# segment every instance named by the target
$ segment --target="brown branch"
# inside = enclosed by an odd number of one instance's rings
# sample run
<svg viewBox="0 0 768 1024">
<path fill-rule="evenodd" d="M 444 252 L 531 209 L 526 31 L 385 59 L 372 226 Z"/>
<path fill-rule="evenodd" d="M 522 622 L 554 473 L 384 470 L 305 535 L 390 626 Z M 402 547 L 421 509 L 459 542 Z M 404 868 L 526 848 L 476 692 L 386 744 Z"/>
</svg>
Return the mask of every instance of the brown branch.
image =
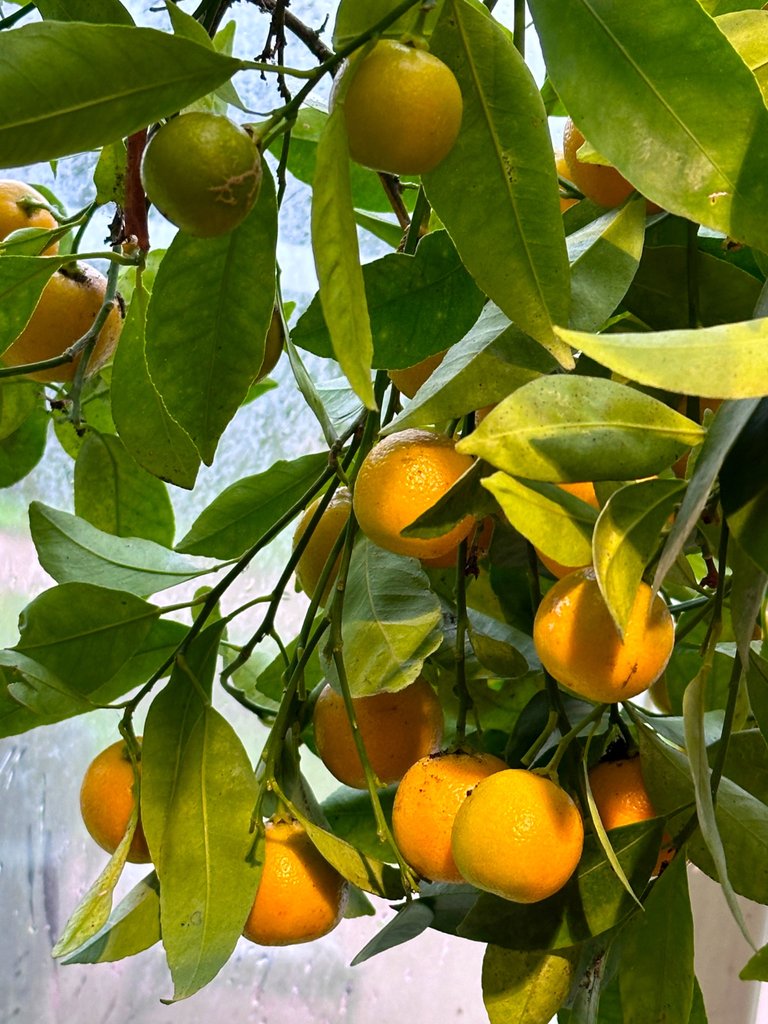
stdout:
<svg viewBox="0 0 768 1024">
<path fill-rule="evenodd" d="M 147 131 L 144 129 L 128 137 L 127 144 L 127 170 L 125 186 L 125 231 L 126 239 L 135 238 L 138 247 L 146 253 L 150 247 L 147 214 L 147 203 L 140 177 L 140 165 L 143 152 L 146 143 Z"/>
<path fill-rule="evenodd" d="M 289 11 L 284 10 L 284 24 L 313 54 L 321 62 L 326 60 L 334 53 L 320 38 L 320 34 L 323 29 L 324 25 L 318 30 L 312 29 Z M 249 0 L 262 11 L 273 15 L 279 4 L 279 0 Z"/>
</svg>

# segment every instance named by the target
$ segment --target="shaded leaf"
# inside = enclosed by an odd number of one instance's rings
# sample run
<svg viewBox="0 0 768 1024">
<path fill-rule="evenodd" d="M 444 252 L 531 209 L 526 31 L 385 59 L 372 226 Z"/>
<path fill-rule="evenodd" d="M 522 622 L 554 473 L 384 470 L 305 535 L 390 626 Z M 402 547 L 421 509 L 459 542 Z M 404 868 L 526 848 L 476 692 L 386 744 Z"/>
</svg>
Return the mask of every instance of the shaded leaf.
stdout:
<svg viewBox="0 0 768 1024">
<path fill-rule="evenodd" d="M 113 911 L 105 925 L 85 943 L 72 953 L 62 959 L 62 964 L 113 962 L 137 954 L 160 940 L 160 915 L 159 884 L 154 870 L 135 886 Z"/>
<path fill-rule="evenodd" d="M 368 960 L 374 956 L 416 938 L 430 926 L 434 918 L 434 913 L 425 900 L 413 900 L 406 903 L 399 909 L 396 917 L 386 923 L 374 936 L 355 956 L 351 961 L 350 966 L 355 966 Z"/>
<path fill-rule="evenodd" d="M 38 406 L 15 430 L 0 441 L 0 488 L 10 487 L 28 475 L 41 459 L 45 450 L 48 424 L 48 417 L 43 408 Z"/>
<path fill-rule="evenodd" d="M 377 825 L 370 797 L 367 792 L 356 791 L 344 786 L 336 790 L 322 802 L 321 808 L 330 829 L 336 836 L 347 841 L 357 849 L 370 856 L 391 863 L 395 863 L 395 856 L 390 844 L 381 843 L 377 833 Z M 390 821 L 396 786 L 390 786 L 377 791 L 386 819 Z"/>
<path fill-rule="evenodd" d="M 45 20 L 89 22 L 104 24 L 114 24 L 131 25 L 135 23 L 127 9 L 117 0 L 35 0 L 35 5 Z"/>
<path fill-rule="evenodd" d="M 35 384 L 12 379 L 1 384 L 0 389 L 0 442 L 10 436 L 31 416 L 40 402 L 39 388 Z"/>
<path fill-rule="evenodd" d="M 730 531 L 737 540 L 740 547 L 763 572 L 768 572 L 768 540 L 763 526 L 768 505 L 768 457 L 765 446 L 765 439 L 768 435 L 768 399 L 762 399 L 734 441 L 723 461 L 720 470 L 720 484 L 722 505 Z"/>
<path fill-rule="evenodd" d="M 483 1001 L 491 1024 L 549 1024 L 552 1017 L 565 1001 L 571 988 L 578 959 L 578 949 L 559 954 L 506 949 L 491 944 L 486 949 L 482 970 Z"/>
</svg>

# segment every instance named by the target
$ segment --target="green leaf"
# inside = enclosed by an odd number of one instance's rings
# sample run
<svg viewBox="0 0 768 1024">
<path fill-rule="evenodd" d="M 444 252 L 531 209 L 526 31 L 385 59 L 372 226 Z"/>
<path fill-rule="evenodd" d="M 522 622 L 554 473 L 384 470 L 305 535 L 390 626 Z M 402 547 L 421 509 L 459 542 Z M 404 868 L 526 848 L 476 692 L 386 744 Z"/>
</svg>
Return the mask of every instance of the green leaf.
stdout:
<svg viewBox="0 0 768 1024">
<path fill-rule="evenodd" d="M 18 651 L 4 650 L 0 652 L 0 668 L 5 670 L 6 683 L 5 687 L 7 695 L 27 712 L 31 712 L 36 718 L 31 724 L 38 725 L 94 710 L 97 705 L 84 694 L 63 682 L 51 671 Z"/>
<path fill-rule="evenodd" d="M 40 403 L 40 388 L 35 384 L 11 378 L 0 384 L 0 441 L 4 440 L 16 431 L 33 413 Z"/>
<path fill-rule="evenodd" d="M 348 842 L 366 855 L 391 863 L 395 863 L 395 856 L 390 843 L 382 843 L 377 834 L 377 825 L 370 796 L 367 792 L 356 791 L 342 785 L 322 802 L 321 808 L 330 829 L 335 836 Z M 390 821 L 396 786 L 390 786 L 378 791 L 379 799 L 386 817 Z M 311 684 L 307 681 L 308 689 Z"/>
<path fill-rule="evenodd" d="M 231 676 L 231 682 L 256 704 L 264 705 L 264 698 L 273 705 L 275 710 L 284 691 L 286 664 L 281 651 L 272 660 L 267 654 L 258 660 L 254 654 L 246 663 Z M 315 647 L 304 669 L 304 684 L 309 692 L 325 677 L 320 665 L 319 654 Z M 301 634 L 283 646 L 289 659 L 293 659 L 301 638 Z M 319 616 L 312 625 L 312 631 L 321 624 Z"/>
<path fill-rule="evenodd" d="M 622 636 L 631 614 L 638 588 L 646 568 L 659 546 L 659 539 L 676 503 L 680 501 L 686 486 L 680 480 L 645 480 L 627 485 L 614 492 L 601 512 L 596 524 L 592 543 L 594 565 L 599 587 L 618 630 Z"/>
<path fill-rule="evenodd" d="M 76 514 L 102 531 L 121 537 L 139 537 L 170 547 L 173 542 L 174 528 L 173 508 L 165 484 L 149 474 L 138 465 L 118 437 L 91 431 L 88 435 L 79 452 L 75 466 L 74 491 Z"/>
<path fill-rule="evenodd" d="M 597 511 L 585 502 L 554 485 L 532 481 L 521 482 L 501 471 L 483 479 L 483 484 L 496 498 L 510 523 L 537 548 L 563 565 L 589 565 L 592 553 L 591 542 Z"/>
<path fill-rule="evenodd" d="M 373 343 L 359 253 L 350 182 L 348 147 L 343 107 L 343 88 L 326 123 L 318 145 L 313 190 L 311 225 L 313 249 L 323 315 L 330 334 L 334 355 L 354 390 L 366 407 L 374 409 L 375 403 L 370 370 L 372 365 Z"/>
<path fill-rule="evenodd" d="M 541 377 L 518 389 L 487 416 L 476 430 L 457 444 L 457 451 L 480 457 L 512 475 L 553 482 L 639 478 L 651 475 L 670 465 L 686 448 L 700 442 L 704 435 L 702 428 L 651 397 L 610 380 L 571 375 Z"/>
<path fill-rule="evenodd" d="M 93 174 L 93 179 L 96 190 L 96 202 L 101 205 L 105 205 L 114 202 L 124 208 L 126 204 L 125 182 L 127 174 L 127 151 L 125 143 L 121 140 L 103 147 Z"/>
<path fill-rule="evenodd" d="M 730 601 L 732 627 L 743 669 L 748 670 L 751 644 L 754 638 L 755 627 L 759 623 L 761 610 L 768 582 L 768 576 L 765 571 L 757 567 L 745 553 L 735 538 L 731 536 L 729 545 L 728 558 L 732 572 L 732 583 Z"/>
<path fill-rule="evenodd" d="M 713 484 L 727 454 L 758 405 L 756 400 L 735 402 L 725 402 L 718 410 L 707 433 L 700 451 L 682 503 L 659 560 L 654 578 L 654 590 L 659 588 L 681 552 L 707 501 Z"/>
<path fill-rule="evenodd" d="M 606 213 L 567 237 L 567 244 L 571 268 L 572 306 L 570 320 L 571 327 L 583 330 L 595 330 L 609 318 L 625 295 L 634 278 L 642 254 L 645 230 L 645 205 L 641 197 L 630 201 L 620 209 Z"/>
<path fill-rule="evenodd" d="M 465 269 L 446 231 L 437 231 L 426 235 L 420 242 L 414 255 L 391 253 L 365 265 L 362 270 L 373 341 L 372 367 L 394 369 L 408 367 L 449 347 L 461 339 L 480 315 L 485 299 Z M 328 329 L 324 321 L 319 298 L 315 297 L 296 325 L 291 335 L 294 344 L 329 359 L 334 354 Z"/>
<path fill-rule="evenodd" d="M 159 884 L 154 870 L 138 883 L 116 907 L 103 927 L 78 949 L 62 959 L 62 964 L 75 964 L 113 962 L 138 953 L 160 941 L 160 913 Z"/>
<path fill-rule="evenodd" d="M 521 651 L 518 647 L 521 637 L 520 632 L 508 624 L 497 620 L 474 609 L 468 609 L 468 636 L 473 650 L 480 664 L 502 679 L 518 678 L 529 672 L 528 650 Z M 530 667 L 537 667 L 536 662 Z"/>
<path fill-rule="evenodd" d="M 266 336 L 274 308 L 277 216 L 274 182 L 266 165 L 257 202 L 247 218 L 232 232 L 213 238 L 197 238 L 178 232 L 158 269 L 147 312 L 145 359 L 152 379 L 170 415 L 191 438 L 207 466 L 211 464 L 219 438 L 245 398 L 263 362 Z"/>
<path fill-rule="evenodd" d="M 57 582 L 86 582 L 135 594 L 144 597 L 210 572 L 214 567 L 193 562 L 153 542 L 135 538 L 119 538 L 98 529 L 86 521 L 68 513 L 51 508 L 39 502 L 32 502 L 29 510 L 30 528 L 41 565 Z"/>
<path fill-rule="evenodd" d="M 763 250 L 768 248 L 768 185 L 763 171 L 768 161 L 768 112 L 753 74 L 696 0 L 680 0 L 672 6 L 661 0 L 649 0 L 640 21 L 627 5 L 607 5 L 597 0 L 567 0 L 555 6 L 543 0 L 532 0 L 530 7 L 553 85 L 589 142 L 644 194 L 663 208 Z M 575 39 L 580 40 L 577 55 L 572 47 Z"/>
<path fill-rule="evenodd" d="M 553 370 L 556 365 L 555 360 L 539 345 L 512 324 L 506 316 L 492 303 L 488 303 L 475 324 L 463 339 L 450 349 L 441 363 L 402 413 L 382 433 L 387 434 L 409 427 L 435 423 L 441 420 L 457 418 L 500 401 L 521 386 Z"/>
<path fill-rule="evenodd" d="M 312 822 L 294 807 L 293 812 L 306 831 L 313 844 L 327 861 L 345 878 L 362 890 L 390 900 L 401 899 L 406 895 L 399 869 L 393 867 L 363 853 L 350 844 Z"/>
<path fill-rule="evenodd" d="M 395 0 L 340 0 L 333 32 L 333 44 L 336 49 L 351 42 L 385 17 L 397 6 Z M 418 8 L 410 10 L 387 28 L 386 35 L 396 38 L 414 28 Z M 437 0 L 435 8 L 428 12 L 423 32 L 427 36 L 432 31 L 437 14 L 442 5 L 443 0 Z"/>
<path fill-rule="evenodd" d="M 149 374 L 145 355 L 147 294 L 141 285 L 143 275 L 134 290 L 112 367 L 111 395 L 112 413 L 117 430 L 126 448 L 140 466 L 158 478 L 188 489 L 193 488 L 200 464 L 200 457 L 189 436 L 170 415 Z M 141 408 L 141 416 L 135 413 Z"/>
<path fill-rule="evenodd" d="M 619 970 L 619 980 L 624 1024 L 648 1024 L 662 1021 L 666 1024 L 688 1024 L 692 1005 L 694 976 L 694 945 L 693 924 L 684 856 L 677 856 L 655 882 L 644 906 L 644 912 L 636 914 L 621 934 L 621 964 L 632 964 L 631 970 Z"/>
<path fill-rule="evenodd" d="M 717 17 L 717 25 L 753 72 L 764 95 L 768 92 L 768 68 L 765 63 L 768 52 L 765 41 L 766 15 L 765 10 L 747 10 L 746 8 L 762 8 L 761 0 L 706 0 L 702 4 L 713 17 Z"/>
<path fill-rule="evenodd" d="M 7 255 L 0 258 L 0 354 L 2 354 L 21 332 L 32 314 L 44 288 L 53 274 L 62 264 L 59 258 Z"/>
<path fill-rule="evenodd" d="M 158 612 L 155 607 L 130 594 L 85 583 L 65 583 L 40 593 L 21 613 L 19 621 L 20 639 L 13 649 L 39 662 L 68 685 L 81 692 L 87 692 L 108 681 L 143 642 Z"/>
<path fill-rule="evenodd" d="M 90 939 L 101 929 L 108 919 L 112 908 L 113 894 L 126 862 L 138 821 L 138 807 L 134 804 L 126 831 L 107 864 L 91 887 L 83 897 L 70 917 L 62 934 L 53 947 L 51 955 L 56 958 L 70 954 Z"/>
<path fill-rule="evenodd" d="M 209 48 L 213 48 L 213 43 L 204 26 L 192 16 L 183 11 L 175 2 L 166 2 L 166 9 L 175 35 L 182 36 Z"/>
<path fill-rule="evenodd" d="M 397 910 L 397 915 L 385 924 L 351 961 L 350 966 L 355 966 L 368 960 L 378 954 L 416 938 L 430 926 L 434 918 L 434 914 L 427 901 L 419 899 L 409 901 Z"/>
<path fill-rule="evenodd" d="M 258 541 L 296 504 L 322 473 L 328 463 L 328 453 L 303 455 L 294 461 L 279 460 L 262 473 L 242 478 L 229 486 L 199 515 L 177 547 L 179 551 L 192 554 L 204 554 L 221 558 L 236 558 Z"/>
<path fill-rule="evenodd" d="M 475 462 L 457 479 L 435 504 L 420 515 L 401 531 L 403 537 L 431 537 L 440 536 L 452 529 L 468 515 L 473 515 L 478 522 L 486 515 L 497 511 L 496 505 L 481 485 L 483 476 L 489 469 L 480 462 Z M 471 544 L 474 535 L 469 535 L 467 540 Z"/>
<path fill-rule="evenodd" d="M 10 487 L 28 475 L 41 459 L 45 450 L 47 437 L 48 417 L 43 407 L 38 407 L 11 433 L 0 441 L 0 488 Z"/>
<path fill-rule="evenodd" d="M 750 706 L 761 733 L 768 744 L 768 663 L 754 652 L 750 651 L 749 665 L 747 672 L 747 686 Z"/>
<path fill-rule="evenodd" d="M 491 1024 L 549 1024 L 552 1017 L 565 1001 L 573 983 L 579 954 L 578 948 L 558 954 L 506 949 L 490 944 L 486 949 L 483 961 L 482 974 L 483 1001 Z"/>
<path fill-rule="evenodd" d="M 462 128 L 454 148 L 436 169 L 423 177 L 429 200 L 454 241 L 464 263 L 483 291 L 523 330 L 541 343 L 566 367 L 573 366 L 572 352 L 553 335 L 552 322 L 567 323 L 570 294 L 567 259 L 553 155 L 546 114 L 538 89 L 510 36 L 484 9 L 461 0 L 447 0 L 432 38 L 431 51 L 447 63 L 458 79 L 464 103 Z"/>
<path fill-rule="evenodd" d="M 717 827 L 727 861 L 730 883 L 736 892 L 758 902 L 768 904 L 768 825 L 764 804 L 728 778 L 723 778 L 720 783 L 716 808 Z M 690 807 L 694 801 L 694 790 L 688 757 L 678 748 L 661 739 L 640 716 L 632 714 L 639 725 L 638 734 L 644 779 L 654 805 L 661 814 L 673 813 L 685 806 Z M 699 868 L 711 877 L 718 879 L 716 866 L 701 836 L 696 834 L 687 843 L 687 854 Z"/>
<path fill-rule="evenodd" d="M 133 20 L 130 14 L 119 0 L 35 0 L 35 5 L 45 20 L 88 22 L 91 23 L 133 25 Z"/>
<path fill-rule="evenodd" d="M 421 672 L 425 658 L 437 650 L 442 640 L 442 618 L 439 600 L 430 590 L 428 579 L 417 560 L 394 555 L 361 537 L 353 550 L 343 606 L 344 662 L 352 695 L 359 697 L 382 691 L 394 692 L 411 684 Z M 335 667 L 328 652 L 324 650 L 322 660 L 330 679 L 336 679 Z"/>
<path fill-rule="evenodd" d="M 720 471 L 721 502 L 729 528 L 743 550 L 763 572 L 768 572 L 768 540 L 763 526 L 768 505 L 768 458 L 763 441 L 768 420 L 768 400 L 762 399 L 740 432 L 722 463 Z"/>
<path fill-rule="evenodd" d="M 0 74 L 0 166 L 17 167 L 99 147 L 115 141 L 169 115 L 228 80 L 243 63 L 179 37 L 148 28 L 43 21 L 3 33 L 4 57 Z M 29 88 L 30 79 L 35 81 L 34 91 Z"/>
<path fill-rule="evenodd" d="M 625 920 L 637 907 L 635 900 L 625 890 L 595 838 L 588 835 L 585 841 L 584 852 L 575 874 L 557 894 L 534 904 L 517 904 L 483 893 L 458 927 L 458 934 L 465 938 L 486 942 L 516 950 L 556 950 L 574 946 L 591 937 L 603 934 Z M 622 828 L 612 834 L 614 850 L 625 873 L 636 893 L 642 892 L 653 869 L 661 841 L 663 826 L 660 818 Z"/>
<path fill-rule="evenodd" d="M 747 398 L 761 396 L 768 391 L 768 347 L 765 343 L 768 318 L 699 329 L 631 334 L 609 334 L 595 335 L 558 329 L 558 334 L 567 342 L 610 369 L 643 385 L 687 394 L 720 398 Z"/>
<path fill-rule="evenodd" d="M 760 293 L 760 283 L 756 278 L 722 259 L 698 250 L 691 255 L 683 245 L 664 245 L 645 249 L 636 275 L 622 304 L 653 330 L 684 329 L 690 327 L 689 288 L 696 301 L 696 312 L 700 325 L 706 327 L 751 319 Z M 689 264 L 693 264 L 696 285 L 689 284 Z"/>
</svg>

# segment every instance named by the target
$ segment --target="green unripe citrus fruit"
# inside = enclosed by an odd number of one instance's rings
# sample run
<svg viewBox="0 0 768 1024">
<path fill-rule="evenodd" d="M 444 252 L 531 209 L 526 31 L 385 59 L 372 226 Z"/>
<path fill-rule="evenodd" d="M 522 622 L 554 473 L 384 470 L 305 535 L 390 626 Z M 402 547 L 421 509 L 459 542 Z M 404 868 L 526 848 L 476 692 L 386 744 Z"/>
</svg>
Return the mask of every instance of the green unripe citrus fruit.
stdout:
<svg viewBox="0 0 768 1024">
<path fill-rule="evenodd" d="M 257 199 L 262 177 L 261 158 L 257 145 L 249 134 L 224 116 L 205 112 L 188 112 L 168 121 L 151 138 L 144 152 L 141 167 L 142 184 L 149 199 L 165 217 L 186 233 L 199 237 L 212 237 L 230 232 L 245 218 Z"/>
</svg>

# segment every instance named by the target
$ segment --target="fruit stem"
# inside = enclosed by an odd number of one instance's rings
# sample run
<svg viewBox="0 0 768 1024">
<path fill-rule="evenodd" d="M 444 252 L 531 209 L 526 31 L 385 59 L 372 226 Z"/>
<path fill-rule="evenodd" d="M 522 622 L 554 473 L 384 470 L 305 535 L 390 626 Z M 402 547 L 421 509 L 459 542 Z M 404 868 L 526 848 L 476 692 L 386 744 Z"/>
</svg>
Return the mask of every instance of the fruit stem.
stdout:
<svg viewBox="0 0 768 1024">
<path fill-rule="evenodd" d="M 456 678 L 454 690 L 458 698 L 459 705 L 456 728 L 457 742 L 461 746 L 465 741 L 467 714 L 474 704 L 468 688 L 466 678 L 465 644 L 469 624 L 468 619 L 466 596 L 466 579 L 465 570 L 468 547 L 466 537 L 458 546 L 456 565 L 456 603 L 457 613 L 455 646 Z"/>
<path fill-rule="evenodd" d="M 402 252 L 407 255 L 413 255 L 423 234 L 424 225 L 428 222 L 431 211 L 431 208 L 422 185 L 418 192 L 413 213 L 402 247 Z"/>
<path fill-rule="evenodd" d="M 552 734 L 556 730 L 558 723 L 558 713 L 554 710 L 550 710 L 545 727 L 528 750 L 519 761 L 525 767 L 529 767 L 533 762 L 541 749 Z"/>
<path fill-rule="evenodd" d="M 551 759 L 546 766 L 540 769 L 534 769 L 537 773 L 545 775 L 556 782 L 559 765 L 565 753 L 570 745 L 588 725 L 599 720 L 608 708 L 609 704 L 603 703 L 598 705 L 567 732 L 562 737 Z"/>
<path fill-rule="evenodd" d="M 514 5 L 513 40 L 515 46 L 523 59 L 525 56 L 526 11 L 525 0 L 515 0 Z M 491 5 L 488 10 L 493 10 Z"/>
<path fill-rule="evenodd" d="M 626 723 L 623 719 L 617 704 L 611 704 L 609 715 L 611 722 L 619 731 L 626 747 L 628 756 L 631 756 L 637 749 L 636 743 Z"/>
</svg>

